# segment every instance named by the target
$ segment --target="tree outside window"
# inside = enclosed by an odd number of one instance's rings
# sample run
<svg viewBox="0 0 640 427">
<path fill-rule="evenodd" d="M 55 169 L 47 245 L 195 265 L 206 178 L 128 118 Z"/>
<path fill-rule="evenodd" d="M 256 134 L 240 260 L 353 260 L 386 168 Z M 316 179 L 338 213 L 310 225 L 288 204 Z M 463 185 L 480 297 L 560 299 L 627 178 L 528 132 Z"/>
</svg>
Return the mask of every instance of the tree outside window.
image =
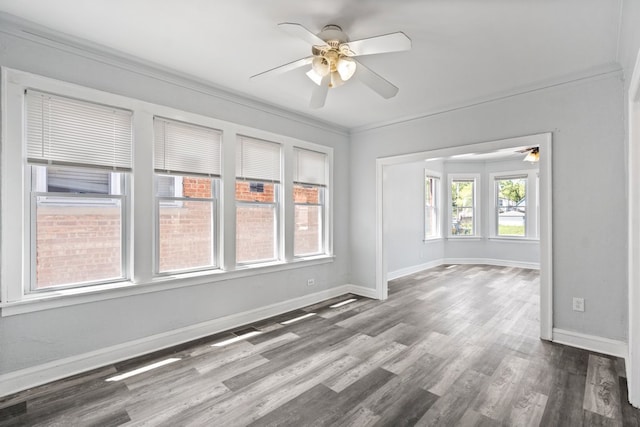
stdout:
<svg viewBox="0 0 640 427">
<path fill-rule="evenodd" d="M 475 201 L 475 181 L 472 179 L 453 179 L 451 186 L 451 210 L 452 214 L 451 221 L 451 235 L 475 235 L 474 221 Z"/>
<path fill-rule="evenodd" d="M 495 182 L 497 198 L 496 203 L 497 227 L 497 236 L 515 236 L 522 237 L 526 236 L 526 188 L 527 176 L 522 177 L 497 178 Z"/>
</svg>

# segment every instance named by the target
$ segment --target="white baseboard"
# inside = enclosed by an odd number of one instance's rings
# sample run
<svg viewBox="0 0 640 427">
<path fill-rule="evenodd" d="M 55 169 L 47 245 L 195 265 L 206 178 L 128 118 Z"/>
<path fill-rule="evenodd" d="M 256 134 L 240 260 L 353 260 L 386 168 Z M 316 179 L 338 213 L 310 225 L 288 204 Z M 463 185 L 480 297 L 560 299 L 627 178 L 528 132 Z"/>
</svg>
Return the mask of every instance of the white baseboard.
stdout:
<svg viewBox="0 0 640 427">
<path fill-rule="evenodd" d="M 483 258 L 446 258 L 443 260 L 443 264 L 471 264 L 488 265 L 509 267 L 529 269 L 540 269 L 540 264 L 533 262 L 516 261 L 508 260 L 495 259 Z"/>
<path fill-rule="evenodd" d="M 625 342 L 581 333 L 577 332 L 553 328 L 553 337 L 552 341 L 558 343 L 567 345 L 583 349 L 626 359 L 628 355 L 628 344 Z"/>
<path fill-rule="evenodd" d="M 357 295 L 369 298 L 375 299 L 379 299 L 379 296 L 377 294 L 376 289 L 370 288 L 352 284 L 348 284 L 343 287 L 349 291 L 347 292 Z"/>
<path fill-rule="evenodd" d="M 193 340 L 251 323 L 297 309 L 348 293 L 352 293 L 376 299 L 375 290 L 353 285 L 343 285 L 337 287 L 240 313 L 231 315 L 186 327 L 124 343 L 98 350 L 54 361 L 5 374 L 0 376 L 0 397 L 8 395 L 40 385 L 87 371 Z"/>
<path fill-rule="evenodd" d="M 419 272 L 428 269 L 440 266 L 445 263 L 442 259 L 438 259 L 429 262 L 409 267 L 404 268 L 387 273 L 387 280 L 393 280 Z"/>
<path fill-rule="evenodd" d="M 540 263 L 517 261 L 482 258 L 444 258 L 413 266 L 404 268 L 387 273 L 387 280 L 393 280 L 425 270 L 443 265 L 464 264 L 491 265 L 509 267 L 531 269 L 540 269 Z"/>
</svg>

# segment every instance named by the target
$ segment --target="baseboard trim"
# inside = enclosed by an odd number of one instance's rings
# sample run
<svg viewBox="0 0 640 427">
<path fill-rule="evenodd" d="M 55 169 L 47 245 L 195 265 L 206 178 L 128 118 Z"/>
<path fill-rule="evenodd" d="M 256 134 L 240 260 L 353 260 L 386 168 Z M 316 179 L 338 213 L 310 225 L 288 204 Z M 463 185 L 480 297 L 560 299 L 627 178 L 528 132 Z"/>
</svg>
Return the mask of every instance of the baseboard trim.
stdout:
<svg viewBox="0 0 640 427">
<path fill-rule="evenodd" d="M 151 336 L 86 353 L 11 372 L 0 376 L 0 397 L 8 395 L 107 365 L 139 356 L 251 323 L 320 302 L 327 299 L 350 293 L 375 298 L 375 290 L 348 284 L 240 313 L 231 315 Z"/>
<path fill-rule="evenodd" d="M 368 298 L 375 299 L 380 299 L 376 292 L 376 289 L 370 288 L 352 284 L 348 284 L 343 286 L 347 289 L 349 294 L 350 293 Z"/>
<path fill-rule="evenodd" d="M 418 272 L 432 268 L 437 267 L 444 264 L 444 259 L 439 259 L 433 261 L 409 267 L 404 268 L 387 273 L 387 280 L 392 280 L 407 276 Z"/>
<path fill-rule="evenodd" d="M 566 330 L 553 328 L 553 337 L 552 341 L 558 343 L 604 354 L 619 357 L 626 359 L 628 355 L 628 344 L 625 342 Z"/>
<path fill-rule="evenodd" d="M 519 268 L 530 269 L 540 269 L 540 264 L 533 262 L 517 261 L 496 259 L 482 258 L 446 258 L 443 260 L 443 264 L 451 265 L 452 264 L 472 264 L 489 265 L 498 266 Z"/>
<path fill-rule="evenodd" d="M 407 276 L 425 270 L 443 265 L 463 264 L 464 265 L 472 264 L 500 266 L 529 269 L 540 269 L 540 263 L 517 261 L 482 258 L 444 258 L 435 260 L 425 263 L 392 271 L 387 273 L 387 280 L 392 280 Z"/>
</svg>

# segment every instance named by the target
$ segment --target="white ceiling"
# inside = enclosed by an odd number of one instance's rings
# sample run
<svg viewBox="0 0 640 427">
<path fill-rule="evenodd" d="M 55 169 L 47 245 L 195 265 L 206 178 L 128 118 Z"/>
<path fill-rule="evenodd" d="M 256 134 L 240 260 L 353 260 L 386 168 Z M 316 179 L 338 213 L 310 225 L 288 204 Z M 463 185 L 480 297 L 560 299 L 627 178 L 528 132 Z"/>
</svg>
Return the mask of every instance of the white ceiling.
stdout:
<svg viewBox="0 0 640 427">
<path fill-rule="evenodd" d="M 621 0 L 368 0 L 272 0 L 268 1 L 248 0 L 0 0 L 0 10 L 66 34 L 106 46 L 200 79 L 233 92 L 350 129 L 363 128 L 429 114 L 566 81 L 616 68 Z M 313 83 L 304 75 L 304 67 L 269 79 L 249 80 L 251 75 L 309 55 L 311 50 L 305 42 L 291 37 L 276 26 L 281 22 L 297 22 L 317 33 L 327 24 L 339 24 L 353 40 L 402 30 L 414 43 L 411 51 L 362 57 L 360 61 L 401 89 L 395 98 L 385 100 L 358 81 L 330 90 L 325 107 L 319 110 L 310 109 L 308 105 Z"/>
</svg>

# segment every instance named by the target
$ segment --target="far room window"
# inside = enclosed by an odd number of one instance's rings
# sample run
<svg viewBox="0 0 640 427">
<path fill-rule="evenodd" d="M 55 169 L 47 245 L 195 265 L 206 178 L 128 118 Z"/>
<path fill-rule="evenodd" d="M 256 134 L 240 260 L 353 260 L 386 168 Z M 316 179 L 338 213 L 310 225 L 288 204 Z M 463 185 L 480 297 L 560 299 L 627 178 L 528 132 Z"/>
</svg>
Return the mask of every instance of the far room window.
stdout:
<svg viewBox="0 0 640 427">
<path fill-rule="evenodd" d="M 501 236 L 524 237 L 527 233 L 526 227 L 527 219 L 527 200 L 526 196 L 527 188 L 527 175 L 522 176 L 506 177 L 499 177 L 495 178 L 495 191 L 496 197 L 495 204 L 496 226 L 496 235 Z"/>
<path fill-rule="evenodd" d="M 251 264 L 278 260 L 280 252 L 280 241 L 279 237 L 280 221 L 280 196 L 281 150 L 279 144 L 267 141 L 242 136 L 237 138 L 236 154 L 236 264 Z"/>
<path fill-rule="evenodd" d="M 27 160 L 30 171 L 30 245 L 32 249 L 30 276 L 30 291 L 37 291 L 104 283 L 123 280 L 129 275 L 126 263 L 127 184 L 132 165 L 131 155 L 132 141 L 132 115 L 130 111 L 36 91 L 28 90 L 25 95 Z"/>
<path fill-rule="evenodd" d="M 218 268 L 218 199 L 221 170 L 221 131 L 207 127 L 156 117 L 154 121 L 154 157 L 156 200 L 156 272 L 160 273 Z"/>
<path fill-rule="evenodd" d="M 440 237 L 440 176 L 431 171 L 425 170 L 424 218 L 424 239 L 426 240 Z"/>
<path fill-rule="evenodd" d="M 472 177 L 460 177 L 454 176 L 450 178 L 450 206 L 451 210 L 450 225 L 450 234 L 453 236 L 475 236 L 477 233 L 476 227 L 477 221 L 477 206 L 476 189 L 478 178 Z"/>
<path fill-rule="evenodd" d="M 294 256 L 298 257 L 322 254 L 326 252 L 325 224 L 326 220 L 326 208 L 327 158 L 326 154 L 304 149 L 294 148 L 294 183 L 293 190 L 295 226 L 294 231 Z"/>
</svg>

